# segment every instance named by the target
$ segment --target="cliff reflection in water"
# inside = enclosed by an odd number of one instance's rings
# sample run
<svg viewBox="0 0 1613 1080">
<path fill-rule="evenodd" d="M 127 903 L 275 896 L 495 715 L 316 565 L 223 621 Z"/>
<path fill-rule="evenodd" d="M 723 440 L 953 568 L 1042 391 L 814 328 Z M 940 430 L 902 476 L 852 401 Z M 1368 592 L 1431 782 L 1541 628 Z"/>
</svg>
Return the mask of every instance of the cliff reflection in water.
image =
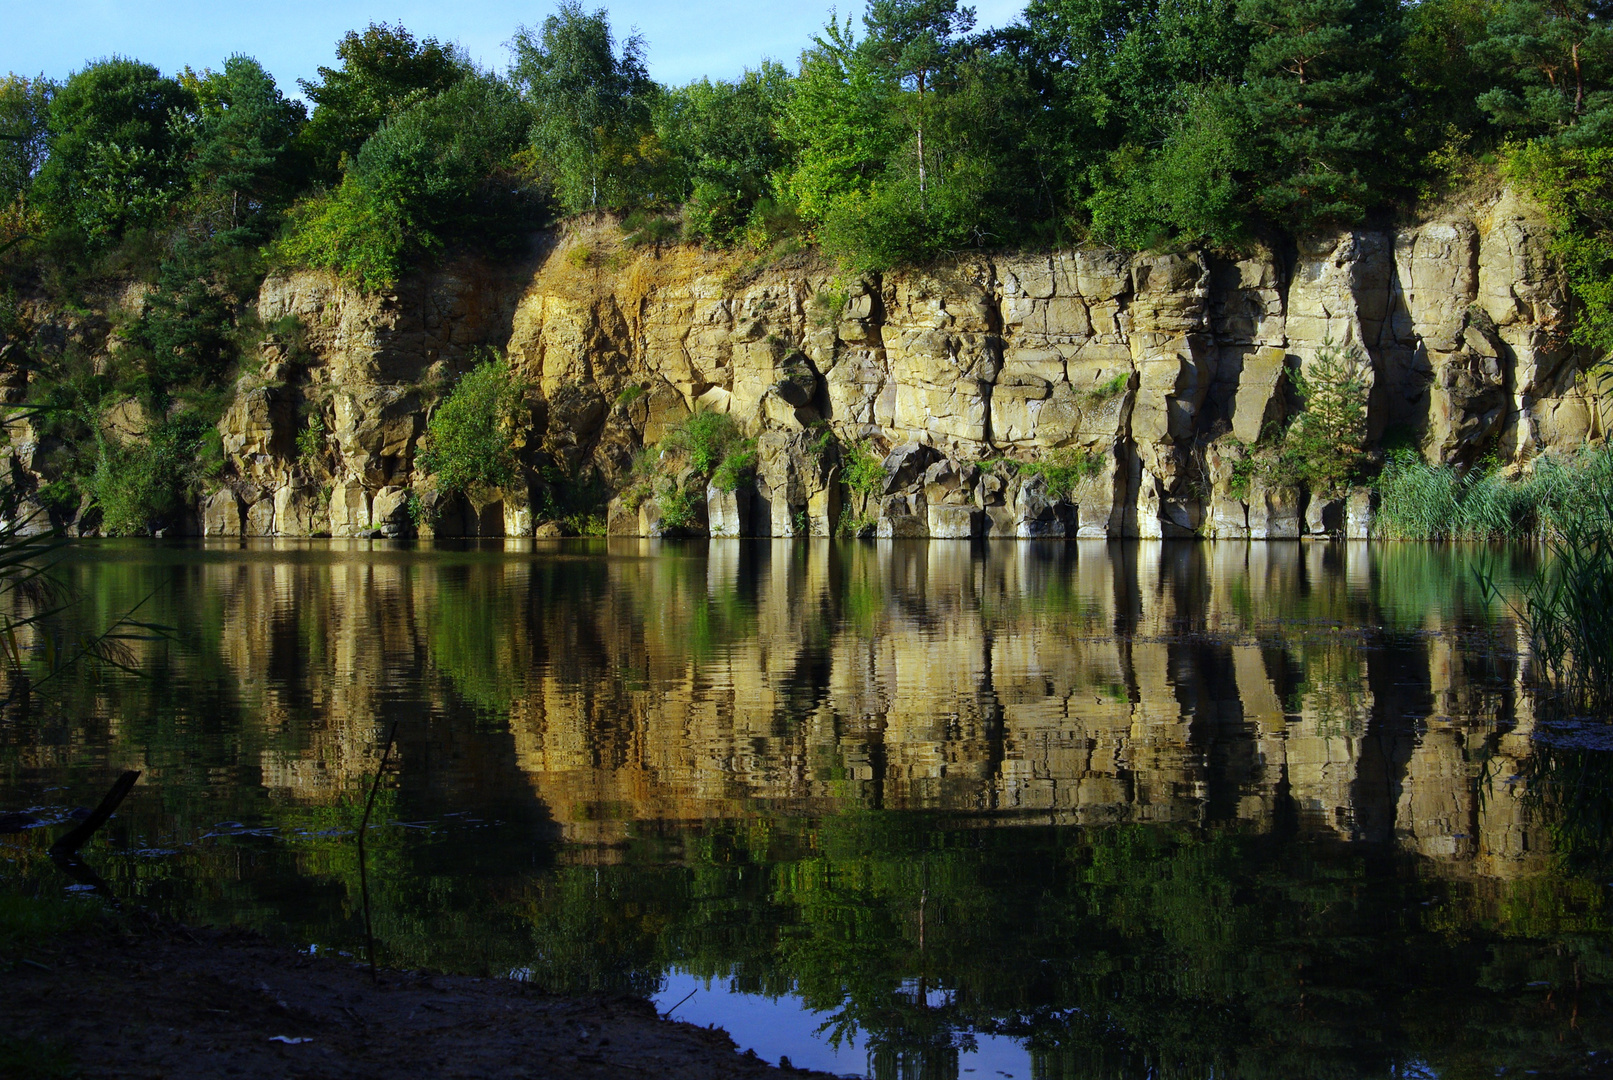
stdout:
<svg viewBox="0 0 1613 1080">
<path fill-rule="evenodd" d="M 1474 1063 L 1558 1066 L 1609 1041 L 1608 917 L 1602 884 L 1563 875 L 1524 794 L 1534 717 L 1513 623 L 1471 585 L 1474 558 L 1510 581 L 1517 554 L 1415 545 L 819 542 L 619 540 L 457 551 L 266 542 L 244 548 L 101 545 L 69 565 L 90 600 L 86 623 L 161 587 L 146 616 L 181 627 L 184 645 L 147 656 L 154 679 L 84 678 L 63 711 L 25 719 L 3 735 L 10 772 L 23 786 L 94 786 L 113 767 L 147 770 L 114 839 L 129 849 L 172 840 L 173 857 L 111 865 L 114 884 L 188 918 L 238 919 L 325 944 L 355 940 L 349 795 L 376 766 L 385 726 L 398 720 L 400 772 L 383 817 L 410 820 L 468 811 L 502 825 L 433 840 L 396 828 L 376 839 L 377 931 L 394 962 L 502 972 L 519 967 L 548 987 L 653 991 L 673 967 L 763 993 L 792 993 L 869 1039 L 880 1075 L 947 1076 L 976 1032 L 1026 1039 L 1044 1077 L 1331 1075 L 1455 1075 Z M 218 837 L 223 817 L 275 826 L 280 841 Z"/>
<path fill-rule="evenodd" d="M 627 823 L 866 808 L 942 809 L 1053 823 L 1271 821 L 1292 812 L 1303 829 L 1383 842 L 1505 876 L 1529 867 L 1536 850 L 1511 790 L 1481 792 L 1480 774 L 1506 781 L 1532 722 L 1512 655 L 1516 631 L 1503 617 L 1475 648 L 1467 554 L 1415 546 L 1010 544 L 982 553 L 966 544 L 723 542 L 691 547 L 614 540 L 607 550 L 370 557 L 300 552 L 192 567 L 204 594 L 219 599 L 225 663 L 265 728 L 306 731 L 307 745 L 264 752 L 264 785 L 298 799 L 320 799 L 372 768 L 378 723 L 402 717 L 403 775 L 441 789 L 446 800 L 529 785 L 570 841 L 609 844 L 626 837 Z M 508 746 L 430 721 L 457 705 L 508 731 Z"/>
</svg>

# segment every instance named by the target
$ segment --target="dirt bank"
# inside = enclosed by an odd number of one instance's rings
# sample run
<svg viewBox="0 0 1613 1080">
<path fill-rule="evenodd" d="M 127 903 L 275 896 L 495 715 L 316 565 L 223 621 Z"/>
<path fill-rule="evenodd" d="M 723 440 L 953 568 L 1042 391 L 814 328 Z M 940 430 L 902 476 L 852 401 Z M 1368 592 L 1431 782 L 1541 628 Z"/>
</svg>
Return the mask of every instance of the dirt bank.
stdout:
<svg viewBox="0 0 1613 1080">
<path fill-rule="evenodd" d="M 289 1078 L 496 1077 L 635 1077 L 694 1078 L 828 1077 L 824 1074 L 771 1066 L 752 1056 L 739 1054 L 725 1032 L 660 1019 L 651 1003 L 636 999 L 575 999 L 544 996 L 510 981 L 383 972 L 379 986 L 349 960 L 315 958 L 280 948 L 244 932 L 189 929 L 168 925 L 55 938 L 0 964 L 0 993 L 7 1036 L 45 1039 L 66 1049 L 83 1076 L 119 1078 L 285 1077 Z"/>
</svg>

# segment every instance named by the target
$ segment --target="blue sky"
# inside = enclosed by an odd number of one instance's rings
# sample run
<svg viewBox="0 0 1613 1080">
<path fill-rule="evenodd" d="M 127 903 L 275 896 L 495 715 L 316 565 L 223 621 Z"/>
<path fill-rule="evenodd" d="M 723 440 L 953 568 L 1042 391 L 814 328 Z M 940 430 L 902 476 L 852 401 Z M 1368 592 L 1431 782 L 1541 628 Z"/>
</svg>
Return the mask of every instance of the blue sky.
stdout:
<svg viewBox="0 0 1613 1080">
<path fill-rule="evenodd" d="M 170 74 L 184 67 L 216 67 L 237 51 L 258 58 L 288 93 L 297 94 L 296 79 L 313 77 L 318 66 L 333 63 L 335 42 L 349 29 L 359 29 L 372 22 L 401 22 L 417 35 L 457 41 L 480 65 L 503 69 L 508 55 L 504 47 L 518 24 L 537 25 L 554 10 L 553 2 L 517 3 L 495 0 L 449 3 L 412 0 L 287 0 L 240 3 L 221 0 L 0 0 L 0 71 L 63 78 L 92 58 L 120 54 L 151 62 Z M 584 7 L 607 6 L 619 39 L 635 25 L 646 38 L 651 74 L 662 82 L 681 83 L 700 76 L 733 77 L 766 56 L 793 65 L 800 51 L 826 21 L 832 4 L 811 0 L 794 3 L 699 0 L 678 4 L 631 0 L 612 3 L 584 0 Z M 1025 0 L 976 0 L 981 26 L 1012 22 Z M 861 14 L 863 0 L 840 0 L 840 9 Z"/>
</svg>

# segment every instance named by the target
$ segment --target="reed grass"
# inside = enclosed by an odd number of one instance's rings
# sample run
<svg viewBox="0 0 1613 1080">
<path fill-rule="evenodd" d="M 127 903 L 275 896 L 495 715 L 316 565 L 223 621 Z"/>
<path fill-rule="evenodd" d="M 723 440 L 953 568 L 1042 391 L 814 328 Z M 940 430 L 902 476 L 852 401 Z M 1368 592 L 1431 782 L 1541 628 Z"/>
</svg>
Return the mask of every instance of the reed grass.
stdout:
<svg viewBox="0 0 1613 1080">
<path fill-rule="evenodd" d="M 1465 470 L 1423 462 L 1412 450 L 1393 451 L 1376 483 L 1379 500 L 1373 535 L 1388 539 L 1419 540 L 1525 540 L 1545 538 L 1574 523 L 1592 523 L 1606 532 L 1613 523 L 1605 495 L 1613 493 L 1613 449 L 1605 447 L 1586 448 L 1572 455 L 1542 457 L 1531 472 L 1509 479 L 1498 465 L 1484 465 Z"/>
<path fill-rule="evenodd" d="M 1550 559 L 1524 586 L 1520 616 L 1530 638 L 1531 652 L 1553 696 L 1575 715 L 1613 721 L 1613 529 L 1607 520 L 1613 516 L 1613 493 L 1604 492 L 1598 515 L 1559 521 L 1549 539 Z"/>
</svg>

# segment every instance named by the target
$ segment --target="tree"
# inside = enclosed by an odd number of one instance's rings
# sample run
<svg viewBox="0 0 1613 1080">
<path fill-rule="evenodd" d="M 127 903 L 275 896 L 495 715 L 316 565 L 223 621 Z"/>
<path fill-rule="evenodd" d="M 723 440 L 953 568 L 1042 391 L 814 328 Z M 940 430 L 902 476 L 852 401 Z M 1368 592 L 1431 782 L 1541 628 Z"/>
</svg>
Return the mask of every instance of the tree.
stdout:
<svg viewBox="0 0 1613 1080">
<path fill-rule="evenodd" d="M 146 378 L 148 398 L 163 406 L 169 389 L 178 385 L 217 386 L 235 357 L 234 330 L 234 303 L 216 279 L 210 244 L 185 237 L 160 265 L 157 288 L 149 294 L 133 336 L 147 350 Z"/>
<path fill-rule="evenodd" d="M 795 167 L 784 182 L 785 190 L 808 220 L 822 219 L 838 197 L 853 194 L 866 195 L 876 177 L 882 175 L 901 142 L 901 132 L 894 119 L 894 96 L 898 88 L 888 67 L 877 63 L 871 53 L 858 47 L 848 19 L 844 25 L 831 21 L 803 55 L 794 94 L 784 111 L 782 129 L 794 152 Z"/>
<path fill-rule="evenodd" d="M 524 180 L 517 176 L 513 159 L 526 140 L 529 116 L 511 87 L 491 75 L 464 78 L 442 94 L 413 104 L 367 141 L 336 190 L 307 201 L 292 210 L 290 227 L 271 252 L 284 263 L 330 268 L 366 288 L 388 288 L 397 281 L 410 257 L 440 249 L 451 241 L 474 238 L 493 246 L 510 243 L 535 218 L 538 208 Z"/>
<path fill-rule="evenodd" d="M 937 79 L 953 64 L 960 44 L 957 38 L 972 29 L 975 19 L 973 8 L 958 8 L 956 0 L 870 0 L 863 20 L 867 34 L 863 45 L 893 72 L 899 84 L 914 92 L 913 125 L 916 135 L 917 180 L 921 211 L 924 207 L 927 183 L 924 137 L 926 97 Z"/>
<path fill-rule="evenodd" d="M 26 192 L 46 158 L 48 146 L 48 117 L 50 102 L 57 85 L 43 76 L 33 79 L 11 74 L 0 80 L 0 207 Z"/>
<path fill-rule="evenodd" d="M 301 138 L 318 177 L 330 184 L 339 178 L 343 160 L 356 156 L 364 142 L 387 120 L 415 103 L 441 93 L 473 72 L 470 63 L 453 48 L 428 37 L 418 42 L 403 26 L 371 23 L 363 34 L 351 30 L 336 47 L 341 68 L 319 67 L 317 81 L 299 80 L 299 85 L 315 107 Z"/>
<path fill-rule="evenodd" d="M 1500 0 L 1491 11 L 1486 35 L 1470 47 L 1474 59 L 1498 84 L 1477 96 L 1477 105 L 1505 130 L 1536 136 L 1559 135 L 1582 144 L 1607 142 L 1613 135 L 1613 93 L 1607 84 L 1613 69 L 1613 2 L 1606 0 Z"/>
<path fill-rule="evenodd" d="M 759 200 L 767 196 L 772 175 L 788 162 L 787 148 L 778 131 L 784 108 L 793 91 L 793 81 L 782 66 L 769 60 L 734 82 L 702 80 L 662 93 L 653 108 L 655 128 L 660 144 L 672 162 L 675 196 L 685 200 L 685 233 L 722 242 L 735 238 Z"/>
<path fill-rule="evenodd" d="M 1490 119 L 1475 100 L 1495 81 L 1473 54 L 1474 47 L 1483 42 L 1488 33 L 1496 0 L 1423 0 L 1405 11 L 1405 39 L 1399 54 L 1412 102 L 1407 115 L 1417 143 L 1432 150 L 1455 138 L 1463 141 L 1490 130 Z"/>
<path fill-rule="evenodd" d="M 1156 150 L 1129 144 L 1112 153 L 1094 173 L 1088 202 L 1094 235 L 1102 241 L 1137 251 L 1166 242 L 1207 243 L 1220 246 L 1233 245 L 1245 235 L 1244 177 L 1252 171 L 1251 132 L 1247 114 L 1233 92 L 1216 86 L 1201 92 Z"/>
<path fill-rule="evenodd" d="M 572 213 L 593 208 L 625 208 L 642 192 L 646 173 L 656 154 L 644 141 L 652 135 L 650 108 L 658 89 L 646 71 L 642 36 L 632 35 L 617 49 L 604 8 L 588 14 L 576 0 L 564 0 L 537 32 L 523 26 L 513 41 L 515 60 L 511 73 L 534 112 L 533 157 L 549 172 L 561 204 Z"/>
<path fill-rule="evenodd" d="M 1024 71 L 1041 109 L 1023 120 L 1027 141 L 1024 153 L 1067 207 L 1106 216 L 1094 225 L 1104 237 L 1120 242 L 1116 214 L 1133 217 L 1162 202 L 1201 200 L 1203 192 L 1178 195 L 1161 189 L 1162 175 L 1180 173 L 1185 159 L 1197 154 L 1178 133 L 1205 125 L 1218 114 L 1206 102 L 1227 99 L 1241 78 L 1250 43 L 1248 30 L 1234 19 L 1234 0 L 1031 0 L 1022 25 L 996 35 L 1002 47 Z M 1130 224 L 1120 230 L 1133 242 L 1175 233 L 1181 225 L 1173 220 Z M 1172 158 L 1170 165 L 1153 165 L 1162 152 Z"/>
<path fill-rule="evenodd" d="M 1401 155 L 1397 118 L 1404 98 L 1392 66 L 1402 27 L 1394 0 L 1238 0 L 1237 17 L 1255 37 L 1245 70 L 1246 94 L 1256 135 L 1253 145 L 1261 157 L 1260 178 L 1252 192 L 1254 205 L 1294 232 L 1358 221 L 1394 180 Z"/>
<path fill-rule="evenodd" d="M 306 117 L 305 107 L 282 96 L 271 76 L 254 59 L 236 55 L 227 60 L 223 72 L 189 79 L 200 106 L 191 170 L 200 193 L 218 227 L 260 240 L 304 180 L 304 167 L 295 142 Z"/>
<path fill-rule="evenodd" d="M 49 221 L 77 229 L 93 242 L 104 243 L 117 239 L 130 226 L 148 224 L 183 192 L 184 156 L 189 149 L 190 127 L 184 122 L 196 105 L 193 95 L 149 65 L 120 57 L 96 62 L 70 77 L 51 100 L 49 116 L 49 156 L 39 171 L 34 190 Z"/>
<path fill-rule="evenodd" d="M 1314 496 L 1334 497 L 1340 495 L 1356 479 L 1365 462 L 1368 435 L 1367 414 L 1368 389 L 1362 372 L 1371 365 L 1358 349 L 1339 350 L 1327 342 L 1307 369 L 1294 369 L 1291 374 L 1304 406 L 1286 434 L 1283 456 Z"/>
</svg>

